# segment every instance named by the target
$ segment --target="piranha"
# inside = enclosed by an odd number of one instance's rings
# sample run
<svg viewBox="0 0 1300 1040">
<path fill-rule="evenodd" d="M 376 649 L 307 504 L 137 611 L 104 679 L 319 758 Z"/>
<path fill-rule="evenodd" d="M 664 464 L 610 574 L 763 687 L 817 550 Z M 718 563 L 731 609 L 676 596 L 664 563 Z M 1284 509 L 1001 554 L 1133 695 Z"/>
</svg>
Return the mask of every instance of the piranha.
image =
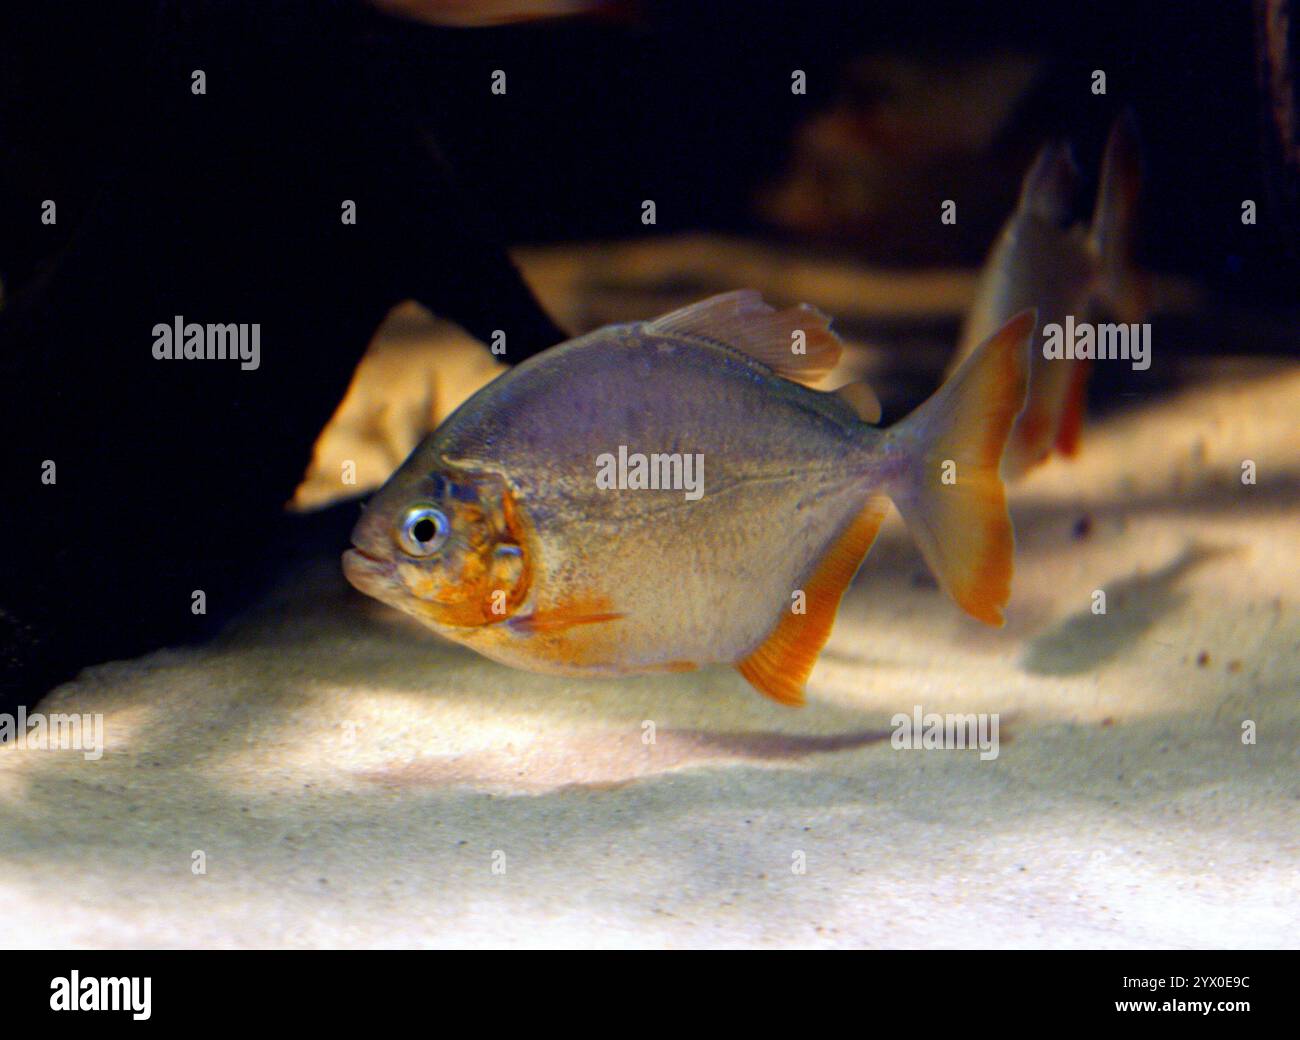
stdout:
<svg viewBox="0 0 1300 1040">
<path fill-rule="evenodd" d="M 535 672 L 606 676 L 732 664 L 761 692 L 787 705 L 803 703 L 805 682 L 829 634 L 840 601 L 894 501 L 942 587 L 973 617 L 998 626 L 1010 589 L 1014 538 L 998 467 L 1011 426 L 1023 403 L 1034 314 L 1018 314 L 978 348 L 928 401 L 894 427 L 879 428 L 880 404 L 860 383 L 833 394 L 804 386 L 834 368 L 841 346 L 824 315 L 807 305 L 776 311 L 751 289 L 716 296 L 648 322 L 609 326 L 551 348 L 504 373 L 469 399 L 428 436 L 366 506 L 342 563 L 353 586 L 496 661 Z M 611 479 L 609 458 L 633 454 L 657 469 L 657 479 Z M 683 494 L 679 469 L 690 456 L 701 494 Z"/>
<path fill-rule="evenodd" d="M 1037 307 L 1041 329 L 1055 323 L 1063 326 L 1068 315 L 1084 321 L 1097 307 L 1112 312 L 1126 322 L 1141 322 L 1148 310 L 1149 280 L 1132 262 L 1141 166 L 1135 117 L 1126 111 L 1112 126 L 1104 153 L 1091 228 L 1073 220 L 1079 173 L 1068 143 L 1046 144 L 1024 179 L 1017 207 L 1003 228 L 981 272 L 974 302 L 963 329 L 953 368 L 1011 316 L 1028 307 Z M 1005 477 L 1016 480 L 1056 451 L 1067 457 L 1077 454 L 1085 403 L 1090 361 L 1048 359 L 1035 350 L 1031 365 L 1026 405 L 1018 420 L 1002 466 Z"/>
</svg>

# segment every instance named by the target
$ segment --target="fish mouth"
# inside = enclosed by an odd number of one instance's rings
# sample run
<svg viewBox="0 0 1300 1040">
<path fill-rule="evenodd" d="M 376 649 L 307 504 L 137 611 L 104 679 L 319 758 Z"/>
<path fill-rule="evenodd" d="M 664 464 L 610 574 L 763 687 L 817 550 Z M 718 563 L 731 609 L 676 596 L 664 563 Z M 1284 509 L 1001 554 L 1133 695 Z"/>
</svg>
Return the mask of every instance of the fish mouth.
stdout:
<svg viewBox="0 0 1300 1040">
<path fill-rule="evenodd" d="M 359 547 L 353 546 L 342 554 L 342 569 L 347 580 L 358 590 L 374 596 L 378 590 L 388 584 L 394 571 L 394 566 L 392 561 L 371 554 Z"/>
<path fill-rule="evenodd" d="M 367 551 L 359 546 L 354 545 L 344 553 L 353 553 L 373 563 L 383 564 L 388 565 L 389 561 L 382 557 L 377 556 Z"/>
</svg>

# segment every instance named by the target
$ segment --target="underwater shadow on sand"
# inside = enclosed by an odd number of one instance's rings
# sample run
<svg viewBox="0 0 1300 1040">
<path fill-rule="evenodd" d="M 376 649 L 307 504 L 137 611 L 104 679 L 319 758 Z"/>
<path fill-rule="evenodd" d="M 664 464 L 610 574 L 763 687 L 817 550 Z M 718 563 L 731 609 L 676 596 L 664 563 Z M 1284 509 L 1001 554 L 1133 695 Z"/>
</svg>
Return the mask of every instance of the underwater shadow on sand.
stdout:
<svg viewBox="0 0 1300 1040">
<path fill-rule="evenodd" d="M 1104 586 L 1104 613 L 1094 613 L 1091 607 L 1071 615 L 1055 627 L 1031 640 L 1022 658 L 1022 667 L 1032 674 L 1048 676 L 1067 676 L 1087 673 L 1135 647 L 1154 625 L 1186 603 L 1190 597 L 1177 588 L 1178 583 L 1193 569 L 1213 559 L 1232 554 L 1235 549 L 1193 544 L 1164 566 L 1153 572 L 1141 572 Z"/>
<path fill-rule="evenodd" d="M 381 768 L 357 771 L 351 775 L 376 784 L 402 788 L 464 785 L 481 789 L 504 788 L 511 794 L 543 793 L 554 790 L 609 790 L 685 768 L 725 764 L 774 765 L 799 763 L 816 755 L 856 750 L 890 741 L 891 730 L 875 729 L 831 734 L 808 734 L 753 731 L 719 731 L 669 728 L 657 731 L 653 743 L 643 741 L 640 734 L 614 731 L 552 738 L 531 748 L 476 750 L 391 763 Z"/>
</svg>

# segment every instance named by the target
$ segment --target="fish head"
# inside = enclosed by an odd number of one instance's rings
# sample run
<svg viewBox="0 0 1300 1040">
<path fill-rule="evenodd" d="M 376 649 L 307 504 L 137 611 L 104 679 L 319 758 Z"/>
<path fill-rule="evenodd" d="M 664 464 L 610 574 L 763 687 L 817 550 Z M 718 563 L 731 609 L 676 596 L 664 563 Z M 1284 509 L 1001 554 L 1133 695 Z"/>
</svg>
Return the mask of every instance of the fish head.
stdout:
<svg viewBox="0 0 1300 1040">
<path fill-rule="evenodd" d="M 527 533 L 507 480 L 497 474 L 466 471 L 447 466 L 421 467 L 419 452 L 371 499 L 352 534 L 353 548 L 343 554 L 345 577 L 359 590 L 418 619 L 433 628 L 452 635 L 505 621 L 517 611 L 527 595 L 530 579 Z"/>
</svg>

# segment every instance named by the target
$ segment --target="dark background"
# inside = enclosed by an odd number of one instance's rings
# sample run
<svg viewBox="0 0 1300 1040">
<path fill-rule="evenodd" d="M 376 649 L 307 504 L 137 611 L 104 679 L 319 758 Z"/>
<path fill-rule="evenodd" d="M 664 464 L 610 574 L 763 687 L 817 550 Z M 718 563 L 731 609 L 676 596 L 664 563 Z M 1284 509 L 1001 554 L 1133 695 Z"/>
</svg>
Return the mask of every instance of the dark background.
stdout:
<svg viewBox="0 0 1300 1040">
<path fill-rule="evenodd" d="M 704 3 L 683 1 L 624 6 L 590 17 L 466 31 L 365 15 L 360 3 L 202 3 L 45 6 L 8 14 L 0 97 L 4 158 L 2 262 L 7 281 L 21 280 L 48 244 L 32 242 L 31 209 L 55 180 L 83 205 L 105 171 L 138 161 L 151 144 L 138 133 L 151 117 L 137 100 L 162 69 L 206 68 L 218 96 L 227 69 L 266 113 L 266 174 L 294 193 L 312 170 L 275 166 L 287 135 L 327 149 L 361 125 L 405 113 L 435 132 L 442 150 L 507 241 L 538 242 L 704 229 L 773 232 L 754 216 L 754 190 L 782 172 L 797 124 L 847 96 L 845 69 L 863 55 L 900 54 L 941 62 L 1009 46 L 1045 59 L 1044 71 L 1007 126 L 1018 143 L 1060 134 L 1074 137 L 1085 172 L 1092 172 L 1110 121 L 1123 104 L 1136 109 L 1146 146 L 1147 175 L 1142 248 L 1148 265 L 1193 276 L 1244 300 L 1296 302 L 1295 230 L 1270 206 L 1262 177 L 1261 108 L 1256 80 L 1251 2 L 943 3 Z M 889 264 L 897 252 L 888 241 L 864 244 L 865 258 Z M 1238 218 L 1244 197 L 1260 202 L 1260 225 L 1245 228 Z M 658 226 L 646 230 L 637 218 L 643 197 L 657 201 Z M 1108 72 L 1108 96 L 1096 99 L 1087 88 L 1094 67 Z M 792 67 L 808 71 L 808 95 L 797 98 L 788 87 Z M 489 74 L 499 67 L 509 73 L 507 96 L 489 94 Z M 1008 206 L 1018 185 L 1008 177 Z"/>
</svg>

